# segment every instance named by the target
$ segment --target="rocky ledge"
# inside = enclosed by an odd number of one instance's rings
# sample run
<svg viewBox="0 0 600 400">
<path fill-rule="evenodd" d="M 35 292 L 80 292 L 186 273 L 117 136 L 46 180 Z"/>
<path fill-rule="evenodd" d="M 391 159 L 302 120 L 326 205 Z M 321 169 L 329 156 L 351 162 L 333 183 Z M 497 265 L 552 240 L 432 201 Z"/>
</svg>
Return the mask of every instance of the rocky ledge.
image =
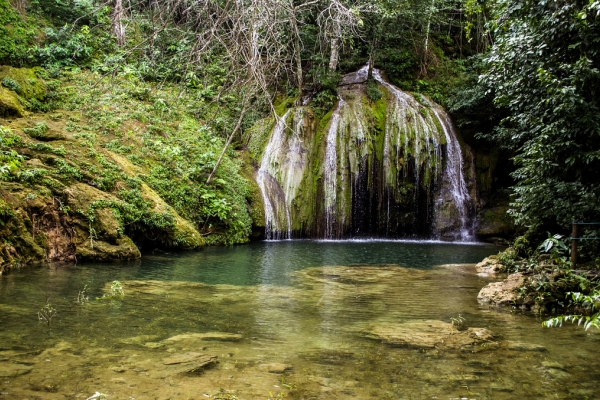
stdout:
<svg viewBox="0 0 600 400">
<path fill-rule="evenodd" d="M 493 304 L 501 306 L 510 305 L 516 305 L 521 303 L 521 295 L 518 290 L 526 284 L 526 277 L 520 273 L 516 273 L 508 276 L 508 278 L 502 281 L 491 283 L 482 288 L 478 295 L 478 299 L 479 301 Z"/>
</svg>

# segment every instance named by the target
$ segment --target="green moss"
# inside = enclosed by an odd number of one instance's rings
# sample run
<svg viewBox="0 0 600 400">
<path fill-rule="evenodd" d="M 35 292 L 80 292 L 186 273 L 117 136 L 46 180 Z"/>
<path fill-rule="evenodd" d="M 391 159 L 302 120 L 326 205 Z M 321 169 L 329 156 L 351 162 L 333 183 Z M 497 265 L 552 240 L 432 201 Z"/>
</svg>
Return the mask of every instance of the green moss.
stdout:
<svg viewBox="0 0 600 400">
<path fill-rule="evenodd" d="M 24 109 L 19 100 L 17 94 L 10 90 L 4 87 L 0 86 L 0 117 L 7 118 L 22 117 L 24 114 Z"/>
<path fill-rule="evenodd" d="M 38 71 L 40 71 L 40 68 L 16 68 L 8 66 L 0 66 L 0 80 L 10 80 L 16 83 L 19 89 L 18 94 L 28 101 L 34 99 L 41 101 L 45 99 L 47 92 L 46 84 L 42 79 L 37 76 Z"/>
</svg>

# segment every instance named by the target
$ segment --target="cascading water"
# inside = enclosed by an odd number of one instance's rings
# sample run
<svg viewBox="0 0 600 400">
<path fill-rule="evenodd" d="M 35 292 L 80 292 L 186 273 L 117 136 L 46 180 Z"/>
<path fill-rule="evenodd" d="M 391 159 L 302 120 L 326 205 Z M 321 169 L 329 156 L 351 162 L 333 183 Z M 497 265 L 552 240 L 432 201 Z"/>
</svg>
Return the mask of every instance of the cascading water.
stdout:
<svg viewBox="0 0 600 400">
<path fill-rule="evenodd" d="M 277 158 L 282 151 L 286 126 L 286 120 L 290 112 L 289 110 L 283 117 L 278 120 L 264 152 L 256 178 L 262 194 L 265 213 L 265 236 L 267 240 L 272 240 L 287 239 L 291 238 L 290 214 L 285 195 L 279 183 L 274 177 L 278 172 Z"/>
<path fill-rule="evenodd" d="M 433 111 L 441 126 L 445 135 L 447 144 L 446 149 L 446 166 L 444 179 L 447 181 L 445 185 L 448 189 L 452 198 L 460 220 L 460 236 L 462 240 L 468 240 L 472 239 L 471 227 L 469 226 L 469 210 L 472 202 L 464 176 L 462 151 L 452 124 L 448 116 L 444 111 L 434 107 Z"/>
<path fill-rule="evenodd" d="M 337 164 L 338 160 L 337 151 L 337 137 L 340 119 L 341 109 L 345 107 L 345 103 L 341 96 L 339 96 L 339 101 L 337 106 L 332 115 L 331 120 L 327 134 L 325 156 L 325 168 L 323 172 L 325 207 L 325 238 L 329 239 L 333 239 L 335 234 L 336 202 L 337 198 Z"/>
<path fill-rule="evenodd" d="M 472 203 L 463 169 L 463 153 L 449 117 L 441 107 L 422 96 L 406 93 L 385 81 L 378 70 L 373 69 L 373 77 L 384 91 L 384 96 L 375 102 L 366 97 L 367 66 L 345 77 L 339 91 L 339 100 L 335 109 L 317 122 L 309 106 L 304 106 L 289 110 L 275 124 L 261 158 L 257 178 L 264 204 L 265 216 L 265 234 L 267 239 L 285 239 L 293 236 L 332 239 L 355 237 L 451 237 L 462 240 L 470 240 L 469 219 Z"/>
<path fill-rule="evenodd" d="M 304 118 L 304 108 L 299 108 L 294 111 L 289 109 L 284 116 L 278 119 L 270 136 L 260 161 L 260 166 L 256 174 L 256 180 L 261 192 L 264 205 L 265 219 L 265 239 L 272 240 L 291 239 L 292 233 L 290 207 L 300 186 L 306 163 L 306 153 L 300 137 L 302 133 Z M 293 112 L 293 121 L 289 119 Z"/>
</svg>

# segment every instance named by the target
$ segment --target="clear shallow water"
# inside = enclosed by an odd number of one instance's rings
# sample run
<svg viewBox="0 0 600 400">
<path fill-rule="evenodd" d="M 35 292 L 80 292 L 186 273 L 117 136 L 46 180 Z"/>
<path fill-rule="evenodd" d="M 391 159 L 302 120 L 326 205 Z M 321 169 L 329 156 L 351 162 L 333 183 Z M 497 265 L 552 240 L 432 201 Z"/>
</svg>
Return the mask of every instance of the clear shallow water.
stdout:
<svg viewBox="0 0 600 400">
<path fill-rule="evenodd" d="M 600 362 L 596 356 L 600 335 L 572 327 L 553 330 L 543 329 L 534 317 L 489 308 L 476 302 L 477 291 L 491 280 L 474 275 L 466 266 L 439 267 L 438 265 L 476 262 L 500 249 L 494 246 L 395 242 L 333 242 L 285 241 L 145 257 L 139 263 L 84 265 L 67 268 L 28 268 L 0 277 L 0 398 L 87 398 L 98 390 L 113 399 L 221 398 L 374 399 L 468 398 L 489 399 L 536 398 L 599 398 Z M 411 338 L 422 335 L 422 321 L 447 322 L 461 314 L 469 327 L 486 328 L 494 333 L 494 339 L 471 346 L 453 347 L 444 342 L 429 347 L 418 341 L 408 346 L 392 346 L 372 333 L 388 328 L 409 330 Z M 169 364 L 171 358 L 192 352 L 218 357 L 219 363 L 201 373 L 181 374 L 185 363 Z M 50 327 L 37 321 L 37 312 L 47 299 L 59 310 Z M 126 295 L 121 299 L 97 301 L 115 278 L 123 282 Z M 87 284 L 90 303 L 77 304 L 77 294 Z"/>
</svg>

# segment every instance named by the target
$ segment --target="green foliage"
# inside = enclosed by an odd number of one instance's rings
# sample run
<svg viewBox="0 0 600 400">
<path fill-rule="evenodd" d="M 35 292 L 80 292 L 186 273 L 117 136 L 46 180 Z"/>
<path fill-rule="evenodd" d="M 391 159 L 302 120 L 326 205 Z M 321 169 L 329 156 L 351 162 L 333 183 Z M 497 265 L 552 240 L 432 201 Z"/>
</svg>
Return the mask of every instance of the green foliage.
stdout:
<svg viewBox="0 0 600 400">
<path fill-rule="evenodd" d="M 49 301 L 49 299 L 47 299 L 45 304 L 38 312 L 38 317 L 39 321 L 47 323 L 48 327 L 50 327 L 53 318 L 57 316 L 57 311 L 54 307 Z"/>
<path fill-rule="evenodd" d="M 93 37 L 90 33 L 89 27 L 85 25 L 73 33 L 74 27 L 66 25 L 56 31 L 54 28 L 46 28 L 45 34 L 47 39 L 44 46 L 36 49 L 36 57 L 46 68 L 58 68 L 73 65 L 89 66 L 91 62 L 94 49 Z"/>
<path fill-rule="evenodd" d="M 373 101 L 376 101 L 382 98 L 384 94 L 379 88 L 377 82 L 373 79 L 372 78 L 368 80 L 367 85 L 366 93 L 368 98 Z"/>
<path fill-rule="evenodd" d="M 112 282 L 110 289 L 110 295 L 114 297 L 115 296 L 120 296 L 120 297 L 124 296 L 124 289 L 122 284 L 117 280 L 116 280 Z"/>
<path fill-rule="evenodd" d="M 467 329 L 466 320 L 467 319 L 460 314 L 456 315 L 458 316 L 452 317 L 450 318 L 452 326 L 457 330 L 459 331 L 463 331 Z"/>
<path fill-rule="evenodd" d="M 18 83 L 13 79 L 9 77 L 4 77 L 1 82 L 3 86 L 19 94 L 20 94 L 21 90 L 21 89 Z"/>
<path fill-rule="evenodd" d="M 583 325 L 584 329 L 587 330 L 591 327 L 600 328 L 600 307 L 600 288 L 598 288 L 588 295 L 577 292 L 569 292 L 568 294 L 571 298 L 573 304 L 578 305 L 585 310 L 591 313 L 591 315 L 566 315 L 553 318 L 543 322 L 543 326 L 548 327 L 555 327 L 562 326 L 564 322 L 569 322 L 573 323 L 577 322 L 578 325 Z"/>
<path fill-rule="evenodd" d="M 14 173 L 21 167 L 24 157 L 11 148 L 20 144 L 21 138 L 10 131 L 11 130 L 1 125 L 0 126 L 0 180 L 11 180 Z"/>
<path fill-rule="evenodd" d="M 66 160 L 59 158 L 54 158 L 53 161 L 54 164 L 57 168 L 58 173 L 64 177 L 62 178 L 69 179 L 73 178 L 77 180 L 82 179 L 83 175 L 81 171 Z"/>
<path fill-rule="evenodd" d="M 548 238 L 537 248 L 546 254 L 551 250 L 553 250 L 553 254 L 555 259 L 559 258 L 568 254 L 570 249 L 569 248 L 562 239 L 563 239 L 563 236 L 559 234 L 551 235 L 548 231 Z"/>
<path fill-rule="evenodd" d="M 48 173 L 47 169 L 39 168 L 35 168 L 31 169 L 28 169 L 18 172 L 18 180 L 22 182 L 32 184 L 41 182 Z"/>
<path fill-rule="evenodd" d="M 102 294 L 104 295 L 100 298 L 96 298 L 96 300 L 122 299 L 124 297 L 125 293 L 124 288 L 121 282 L 117 280 L 116 280 L 112 282 L 110 287 L 108 293 Z"/>
<path fill-rule="evenodd" d="M 46 143 L 28 143 L 27 146 L 31 149 L 37 151 L 47 152 L 52 154 L 59 155 L 64 157 L 66 155 L 66 151 L 63 145 L 59 146 L 61 147 L 54 147 Z"/>
<path fill-rule="evenodd" d="M 15 214 L 10 206 L 5 200 L 0 198 L 0 219 L 5 220 L 13 216 Z"/>
<path fill-rule="evenodd" d="M 43 138 L 45 133 L 47 133 L 49 129 L 48 125 L 44 122 L 40 122 L 35 124 L 36 125 L 32 128 L 23 128 L 24 133 L 25 133 L 32 137 L 37 138 Z"/>
<path fill-rule="evenodd" d="M 600 90 L 600 38 L 600 19 L 592 5 L 586 1 L 561 0 L 556 2 L 529 0 L 523 3 L 503 3 L 499 9 L 499 16 L 491 23 L 495 30 L 496 41 L 485 61 L 486 70 L 481 79 L 486 86 L 495 89 L 495 103 L 511 112 L 489 138 L 515 152 L 514 161 L 518 168 L 513 174 L 516 183 L 511 212 L 517 223 L 534 231 L 542 231 L 546 228 L 565 231 L 573 220 L 596 221 L 600 216 L 600 176 L 588 172 L 600 169 L 600 110 L 597 94 Z"/>
</svg>

